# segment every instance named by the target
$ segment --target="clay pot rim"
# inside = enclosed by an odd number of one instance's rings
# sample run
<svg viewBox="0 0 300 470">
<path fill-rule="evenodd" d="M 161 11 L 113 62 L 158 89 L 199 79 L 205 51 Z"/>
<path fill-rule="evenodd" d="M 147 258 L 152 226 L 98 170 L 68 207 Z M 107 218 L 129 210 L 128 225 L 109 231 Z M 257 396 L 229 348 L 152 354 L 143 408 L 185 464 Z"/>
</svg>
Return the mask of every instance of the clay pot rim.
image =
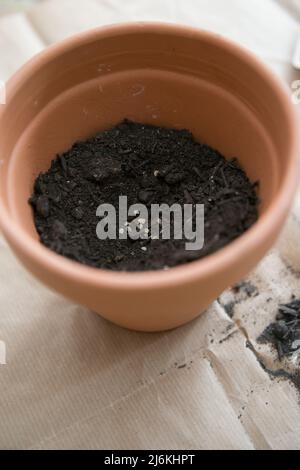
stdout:
<svg viewBox="0 0 300 470">
<path fill-rule="evenodd" d="M 218 251 L 202 259 L 166 270 L 139 272 L 115 272 L 86 266 L 58 255 L 42 245 L 39 241 L 32 238 L 13 218 L 0 199 L 0 225 L 4 234 L 17 249 L 19 253 L 25 253 L 32 258 L 47 271 L 65 276 L 69 279 L 96 286 L 104 286 L 108 289 L 134 290 L 139 289 L 158 289 L 177 284 L 184 284 L 194 281 L 198 281 L 217 272 L 224 271 L 243 258 L 244 254 L 252 251 L 266 239 L 272 236 L 276 227 L 288 211 L 291 202 L 297 185 L 300 172 L 300 147 L 297 135 L 298 112 L 296 107 L 291 105 L 286 87 L 253 53 L 218 34 L 192 27 L 162 22 L 130 22 L 99 27 L 73 36 L 48 47 L 25 64 L 7 83 L 7 97 L 13 96 L 26 78 L 38 72 L 41 65 L 63 53 L 76 47 L 87 45 L 100 37 L 108 37 L 132 33 L 153 33 L 176 34 L 187 37 L 191 37 L 214 43 L 253 67 L 275 92 L 287 117 L 290 130 L 289 163 L 285 176 L 278 191 L 268 209 L 248 231 L 230 244 Z"/>
</svg>

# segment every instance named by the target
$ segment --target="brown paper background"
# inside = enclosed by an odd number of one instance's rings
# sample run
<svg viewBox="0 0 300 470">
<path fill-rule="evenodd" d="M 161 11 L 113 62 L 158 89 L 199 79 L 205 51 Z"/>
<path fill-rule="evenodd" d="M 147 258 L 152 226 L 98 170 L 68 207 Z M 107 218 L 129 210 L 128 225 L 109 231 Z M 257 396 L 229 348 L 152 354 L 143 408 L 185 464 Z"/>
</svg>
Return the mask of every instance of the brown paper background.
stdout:
<svg viewBox="0 0 300 470">
<path fill-rule="evenodd" d="M 270 348 L 257 345 L 255 338 L 275 315 L 277 303 L 289 301 L 291 294 L 300 295 L 300 196 L 277 247 L 265 258 L 249 279 L 260 294 L 249 298 L 243 292 L 239 294 L 233 322 L 226 314 L 223 307 L 234 299 L 232 291 L 228 291 L 200 318 L 183 328 L 167 333 L 147 335 L 126 331 L 110 324 L 94 314 L 63 299 L 39 284 L 18 263 L 4 241 L 0 240 L 0 345 L 6 345 L 6 364 L 0 364 L 0 448 L 5 449 L 106 449 L 300 449 L 300 410 L 299 397 L 288 381 L 272 380 L 260 365 L 253 351 L 246 347 L 247 336 L 256 352 L 268 366 L 276 368 Z M 290 65 L 294 46 L 299 32 L 297 2 L 268 0 L 136 0 L 126 2 L 115 0 L 46 0 L 26 11 L 0 17 L 0 79 L 5 80 L 23 63 L 44 47 L 75 32 L 106 23 L 136 19 L 173 21 L 214 30 L 243 44 L 255 52 L 289 83 L 300 76 Z"/>
</svg>

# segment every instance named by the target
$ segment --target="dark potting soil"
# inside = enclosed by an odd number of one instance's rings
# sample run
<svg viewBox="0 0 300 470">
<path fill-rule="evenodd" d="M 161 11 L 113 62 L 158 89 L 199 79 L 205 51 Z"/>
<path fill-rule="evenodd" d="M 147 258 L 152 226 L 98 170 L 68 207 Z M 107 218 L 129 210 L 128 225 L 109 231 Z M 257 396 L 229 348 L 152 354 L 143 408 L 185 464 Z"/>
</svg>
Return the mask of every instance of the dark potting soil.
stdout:
<svg viewBox="0 0 300 470">
<path fill-rule="evenodd" d="M 227 160 L 216 150 L 195 141 L 190 131 L 169 129 L 135 123 L 126 120 L 113 128 L 102 132 L 87 141 L 75 143 L 71 149 L 53 160 L 50 169 L 37 177 L 30 202 L 33 208 L 35 224 L 42 243 L 57 253 L 84 264 L 100 268 L 122 271 L 140 271 L 167 268 L 201 258 L 218 250 L 241 235 L 256 222 L 258 215 L 257 183 L 251 183 L 236 159 Z M 189 251 L 185 249 L 186 240 L 172 240 L 152 239 L 150 229 L 147 240 L 98 240 L 96 233 L 96 227 L 100 219 L 96 215 L 96 209 L 101 204 L 108 203 L 118 208 L 119 196 L 128 196 L 128 206 L 137 203 L 143 203 L 148 207 L 152 204 L 199 204 L 205 204 L 205 241 L 203 250 Z"/>
<path fill-rule="evenodd" d="M 277 369 L 273 370 L 266 365 L 249 340 L 247 340 L 246 345 L 254 354 L 258 362 L 265 372 L 268 373 L 271 379 L 288 380 L 292 384 L 300 394 L 300 369 L 298 368 L 291 371 L 286 370 L 281 368 L 282 369 Z"/>
<path fill-rule="evenodd" d="M 278 313 L 275 321 L 270 324 L 258 338 L 258 343 L 271 343 L 276 349 L 278 354 L 278 358 L 281 362 L 285 357 L 289 357 L 294 354 L 298 355 L 298 362 L 300 365 L 300 299 L 293 299 L 290 303 L 279 306 Z"/>
</svg>

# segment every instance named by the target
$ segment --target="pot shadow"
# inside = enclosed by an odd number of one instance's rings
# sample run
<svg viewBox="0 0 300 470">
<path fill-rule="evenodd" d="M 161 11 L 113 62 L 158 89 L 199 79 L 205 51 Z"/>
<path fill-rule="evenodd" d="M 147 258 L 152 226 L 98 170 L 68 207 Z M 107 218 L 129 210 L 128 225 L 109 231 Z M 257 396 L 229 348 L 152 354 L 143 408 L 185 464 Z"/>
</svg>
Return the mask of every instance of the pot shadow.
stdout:
<svg viewBox="0 0 300 470">
<path fill-rule="evenodd" d="M 18 356 L 26 351 L 26 365 L 18 378 L 25 383 L 29 381 L 31 389 L 51 382 L 51 386 L 58 392 L 63 391 L 64 387 L 81 386 L 88 389 L 90 385 L 97 387 L 101 384 L 108 389 L 112 387 L 119 390 L 122 395 L 130 393 L 141 386 L 151 383 L 171 369 L 185 365 L 185 361 L 190 357 L 197 344 L 201 342 L 199 338 L 199 328 L 203 331 L 201 320 L 205 315 L 180 328 L 160 333 L 145 333 L 132 331 L 116 326 L 95 313 L 84 308 L 70 303 L 62 298 L 51 295 L 47 300 L 47 308 L 43 307 L 42 312 L 29 326 L 22 339 L 22 348 L 17 351 Z M 10 359 L 12 364 L 18 358 L 14 357 Z M 51 317 L 48 312 L 55 312 Z M 34 369 L 34 376 L 30 373 Z"/>
<path fill-rule="evenodd" d="M 190 353 L 188 349 L 188 338 L 193 331 L 196 323 L 201 319 L 197 319 L 182 327 L 165 332 L 149 333 L 132 331 L 118 326 L 112 323 L 93 312 L 88 311 L 79 306 L 73 318 L 73 330 L 79 332 L 85 331 L 85 342 L 91 346 L 87 349 L 83 350 L 82 343 L 80 339 L 74 344 L 75 348 L 73 352 L 81 360 L 85 361 L 87 365 L 86 376 L 106 370 L 113 370 L 121 364 L 125 367 L 136 366 L 137 379 L 140 381 L 144 380 L 146 375 L 162 375 L 170 368 L 178 365 L 183 362 Z"/>
</svg>

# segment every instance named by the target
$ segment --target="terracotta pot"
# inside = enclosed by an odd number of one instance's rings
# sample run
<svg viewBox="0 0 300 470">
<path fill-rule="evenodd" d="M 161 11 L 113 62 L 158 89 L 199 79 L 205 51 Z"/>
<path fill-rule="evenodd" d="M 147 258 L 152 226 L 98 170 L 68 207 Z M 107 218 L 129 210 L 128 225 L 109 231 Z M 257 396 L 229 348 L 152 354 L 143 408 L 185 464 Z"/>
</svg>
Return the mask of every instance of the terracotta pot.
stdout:
<svg viewBox="0 0 300 470">
<path fill-rule="evenodd" d="M 190 321 L 202 312 L 229 286 L 237 282 L 253 268 L 271 247 L 281 228 L 290 207 L 299 174 L 299 142 L 295 107 L 291 103 L 286 89 L 255 57 L 239 47 L 213 34 L 175 25 L 138 23 L 103 27 L 74 37 L 47 49 L 22 68 L 8 83 L 8 103 L 1 108 L 0 121 L 1 189 L 0 220 L 3 231 L 13 250 L 26 267 L 44 283 L 74 301 L 90 308 L 116 324 L 136 330 L 153 331 L 169 329 Z M 86 138 L 117 123 L 125 117 L 138 121 L 191 130 L 198 139 L 218 149 L 228 157 L 236 156 L 247 171 L 251 179 L 260 181 L 262 203 L 259 221 L 244 235 L 220 251 L 201 260 L 166 271 L 139 273 L 117 273 L 86 267 L 57 255 L 40 244 L 34 227 L 31 209 L 27 203 L 36 174 L 47 169 L 54 155 L 68 149 L 76 140 Z"/>
</svg>

